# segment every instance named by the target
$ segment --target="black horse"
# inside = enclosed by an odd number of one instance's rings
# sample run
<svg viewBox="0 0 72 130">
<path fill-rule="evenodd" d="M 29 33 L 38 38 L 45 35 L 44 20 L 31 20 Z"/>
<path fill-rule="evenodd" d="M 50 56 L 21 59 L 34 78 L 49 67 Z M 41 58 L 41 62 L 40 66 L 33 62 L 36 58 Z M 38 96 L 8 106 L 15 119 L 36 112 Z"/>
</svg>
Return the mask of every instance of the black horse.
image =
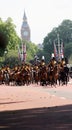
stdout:
<svg viewBox="0 0 72 130">
<path fill-rule="evenodd" d="M 67 84 L 69 80 L 69 68 L 66 66 L 65 65 L 62 69 L 61 71 L 60 69 L 59 76 L 59 86 L 62 81 L 62 86 L 64 84 L 68 85 Z"/>
</svg>

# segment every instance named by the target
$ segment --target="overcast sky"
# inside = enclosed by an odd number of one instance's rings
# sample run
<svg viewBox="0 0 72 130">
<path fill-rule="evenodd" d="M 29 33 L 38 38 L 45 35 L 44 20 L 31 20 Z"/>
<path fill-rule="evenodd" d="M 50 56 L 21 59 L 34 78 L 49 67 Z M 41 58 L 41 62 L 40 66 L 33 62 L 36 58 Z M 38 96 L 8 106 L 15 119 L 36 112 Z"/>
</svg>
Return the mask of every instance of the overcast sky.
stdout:
<svg viewBox="0 0 72 130">
<path fill-rule="evenodd" d="M 31 32 L 31 41 L 37 44 L 40 43 L 42 43 L 44 38 L 45 38 L 48 33 L 52 31 L 51 30 L 55 27 L 58 27 L 61 23 L 63 20 L 67 19 L 72 20 L 72 0 L 0 0 L 0 16 L 4 22 L 8 17 L 11 17 L 13 20 L 13 22 L 16 26 L 16 30 L 19 36 L 20 36 L 21 27 L 23 20 L 24 10 L 25 10 L 29 26 L 30 26 Z"/>
</svg>

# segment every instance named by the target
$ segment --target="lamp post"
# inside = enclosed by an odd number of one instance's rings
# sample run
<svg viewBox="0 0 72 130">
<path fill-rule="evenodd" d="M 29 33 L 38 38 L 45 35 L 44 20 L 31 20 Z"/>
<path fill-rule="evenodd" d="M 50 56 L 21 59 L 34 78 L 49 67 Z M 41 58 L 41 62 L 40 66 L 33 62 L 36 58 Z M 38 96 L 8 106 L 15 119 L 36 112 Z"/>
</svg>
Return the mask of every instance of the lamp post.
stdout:
<svg viewBox="0 0 72 130">
<path fill-rule="evenodd" d="M 6 49 L 4 53 L 5 57 L 5 61 L 6 59 L 7 53 L 8 53 Z"/>
</svg>

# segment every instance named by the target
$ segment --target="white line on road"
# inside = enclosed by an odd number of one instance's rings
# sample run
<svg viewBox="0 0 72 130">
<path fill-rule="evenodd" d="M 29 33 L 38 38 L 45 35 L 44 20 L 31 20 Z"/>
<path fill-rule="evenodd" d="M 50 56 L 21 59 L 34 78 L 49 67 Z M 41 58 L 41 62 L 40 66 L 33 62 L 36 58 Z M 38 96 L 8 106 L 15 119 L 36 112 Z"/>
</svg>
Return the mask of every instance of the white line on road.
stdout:
<svg viewBox="0 0 72 130">
<path fill-rule="evenodd" d="M 64 97 L 59 97 L 62 99 L 67 99 Z"/>
</svg>

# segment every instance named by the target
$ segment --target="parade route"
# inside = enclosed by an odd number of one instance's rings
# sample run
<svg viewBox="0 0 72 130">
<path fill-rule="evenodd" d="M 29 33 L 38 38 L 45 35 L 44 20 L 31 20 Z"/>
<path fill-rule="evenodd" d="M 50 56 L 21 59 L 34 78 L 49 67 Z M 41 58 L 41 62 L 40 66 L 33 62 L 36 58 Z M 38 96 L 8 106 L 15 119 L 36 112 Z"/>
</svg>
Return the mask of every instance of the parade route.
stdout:
<svg viewBox="0 0 72 130">
<path fill-rule="evenodd" d="M 13 128 L 23 130 L 21 129 L 28 130 L 48 130 L 49 127 L 49 130 L 72 130 L 72 81 L 70 81 L 67 86 L 63 85 L 64 86 L 42 86 L 35 84 L 31 84 L 28 86 L 11 86 L 1 85 L 0 88 L 0 129 L 5 128 Z"/>
<path fill-rule="evenodd" d="M 71 83 L 72 81 L 70 81 L 66 87 L 66 85 L 60 86 L 56 85 L 58 86 L 42 86 L 35 84 L 31 84 L 27 86 L 26 85 L 24 86 L 11 86 L 1 85 L 0 88 L 0 111 L 13 110 L 25 109 L 32 108 L 46 107 L 57 106 L 61 105 L 70 104 L 72 103 L 72 83 Z"/>
</svg>

